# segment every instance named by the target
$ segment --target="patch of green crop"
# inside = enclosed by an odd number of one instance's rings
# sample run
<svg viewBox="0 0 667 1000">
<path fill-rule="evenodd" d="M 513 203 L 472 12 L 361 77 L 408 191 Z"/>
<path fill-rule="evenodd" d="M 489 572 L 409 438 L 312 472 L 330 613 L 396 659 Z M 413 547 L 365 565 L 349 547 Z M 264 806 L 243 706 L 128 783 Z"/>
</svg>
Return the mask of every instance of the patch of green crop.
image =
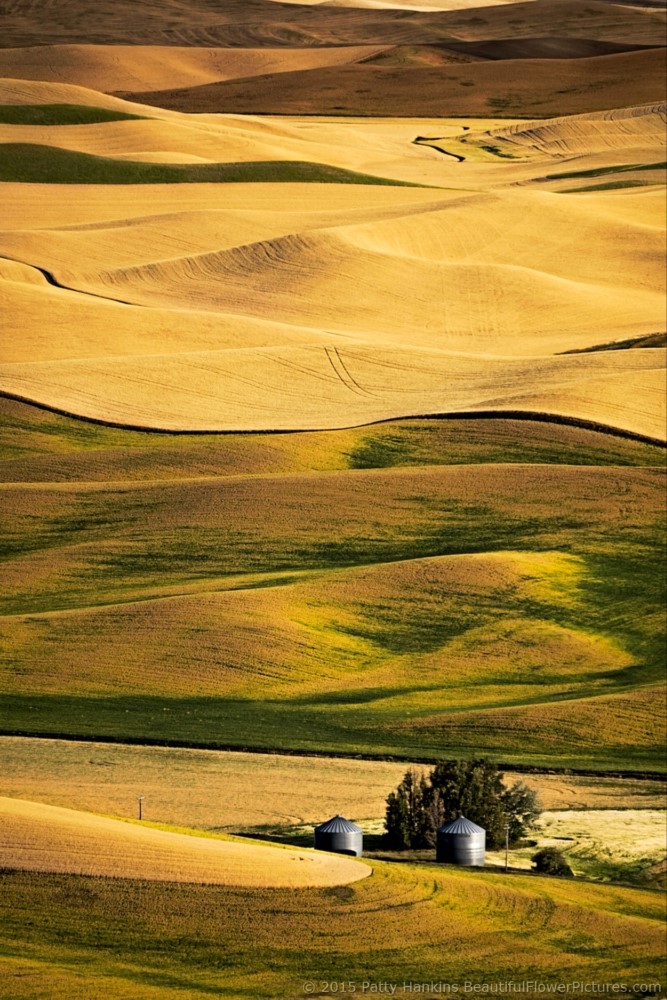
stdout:
<svg viewBox="0 0 667 1000">
<path fill-rule="evenodd" d="M 576 768 L 595 771 L 663 771 L 664 754 L 658 717 L 632 742 L 599 725 L 592 735 L 588 718 L 579 714 L 579 697 L 557 698 L 534 691 L 522 701 L 505 704 L 501 713 L 489 689 L 489 703 L 471 709 L 450 706 L 447 689 L 426 688 L 416 683 L 411 687 L 351 688 L 342 696 L 332 692 L 293 698 L 289 700 L 212 698 L 178 698 L 139 696 L 103 697 L 54 695 L 3 695 L 0 716 L 0 729 L 3 733 L 110 741 L 213 749 L 285 751 L 308 754 L 317 753 L 413 761 L 484 755 L 508 765 L 529 763 L 542 768 Z M 549 723 L 549 713 L 560 706 L 569 709 L 565 731 Z M 535 708 L 546 711 L 544 723 L 538 730 L 530 724 Z M 509 721 L 525 718 L 528 724 L 507 726 L 505 713 L 510 712 Z M 632 721 L 632 699 L 625 716 Z M 616 693 L 620 709 L 624 706 L 621 692 Z M 590 694 L 585 688 L 580 692 L 584 699 Z M 665 694 L 656 690 L 656 700 Z"/>
<path fill-rule="evenodd" d="M 492 154 L 497 157 L 502 158 L 515 159 L 515 156 L 511 153 L 503 151 L 500 147 L 490 144 L 480 144 L 480 148 Z"/>
<path fill-rule="evenodd" d="M 526 95 L 518 92 L 509 91 L 502 95 L 496 95 L 488 98 L 486 102 L 488 107 L 497 115 L 501 117 L 507 116 L 502 112 L 516 112 L 523 107 L 526 101 Z"/>
<path fill-rule="evenodd" d="M 619 189 L 645 187 L 649 183 L 641 180 L 616 180 L 594 185 L 589 185 L 577 188 L 561 189 L 559 193 L 581 193 L 594 191 L 611 190 Z"/>
<path fill-rule="evenodd" d="M 86 184 L 239 183 L 326 183 L 423 187 L 424 185 L 368 175 L 331 166 L 301 161 L 259 161 L 240 163 L 183 164 L 163 164 L 115 159 L 43 145 L 14 143 L 0 144 L 0 181 L 35 183 Z"/>
<path fill-rule="evenodd" d="M 664 680 L 665 624 L 664 609 L 667 605 L 667 576 L 665 572 L 665 525 L 658 523 L 651 532 L 631 541 L 619 539 L 617 544 L 587 555 L 588 572 L 582 582 L 584 606 L 577 616 L 577 623 L 583 628 L 591 628 L 616 640 L 633 655 L 637 665 L 631 672 L 628 684 L 640 679 L 645 683 Z"/>
<path fill-rule="evenodd" d="M 81 125 L 129 120 L 146 120 L 146 116 L 91 106 L 59 103 L 34 105 L 20 104 L 0 105 L 0 122 L 5 124 L 39 126 L 66 125 Z"/>
<path fill-rule="evenodd" d="M 552 180 L 583 178 L 592 178 L 633 171 L 634 172 L 667 169 L 667 161 L 661 161 L 652 163 L 629 164 L 613 165 L 574 171 L 561 172 L 547 175 L 547 179 Z"/>
<path fill-rule="evenodd" d="M 641 442 L 635 442 L 584 429 L 562 427 L 530 421 L 478 418 L 474 419 L 438 419 L 415 422 L 403 421 L 361 429 L 358 433 L 358 443 L 345 455 L 350 469 L 386 468 L 406 466 L 480 463 L 536 463 L 580 465 L 663 465 L 667 456 L 667 451 L 659 446 Z"/>
<path fill-rule="evenodd" d="M 359 638 L 370 669 L 391 663 L 391 656 L 414 657 L 440 651 L 444 672 L 421 677 L 418 657 L 410 678 L 399 658 L 394 676 L 385 669 L 381 685 L 365 686 L 351 675 L 348 684 L 277 698 L 78 697 L 69 694 L 4 696 L 0 726 L 11 731 L 188 743 L 224 747 L 250 747 L 436 757 L 451 753 L 484 751 L 496 759 L 549 766 L 631 770 L 660 769 L 664 764 L 663 746 L 655 737 L 660 725 L 658 705 L 650 726 L 641 720 L 621 741 L 614 725 L 591 736 L 590 720 L 578 708 L 580 700 L 612 695 L 631 699 L 664 678 L 664 623 L 665 589 L 663 527 L 569 524 L 557 517 L 536 523 L 465 504 L 442 526 L 440 509 L 431 502 L 436 523 L 423 523 L 421 536 L 385 538 L 317 542 L 293 554 L 275 543 L 267 550 L 252 536 L 227 538 L 227 550 L 214 531 L 201 548 L 187 540 L 155 555 L 145 549 L 142 558 L 108 555 L 106 566 L 95 556 L 86 580 L 69 582 L 69 594 L 42 595 L 49 606 L 75 606 L 86 599 L 120 600 L 125 589 L 159 587 L 159 580 L 204 579 L 214 573 L 276 571 L 282 566 L 326 568 L 441 552 L 510 550 L 546 551 L 558 535 L 561 550 L 577 558 L 574 578 L 548 554 L 543 579 L 538 564 L 525 564 L 534 581 L 530 593 L 504 586 L 474 592 L 473 596 L 423 587 L 375 600 L 358 594 L 353 619 L 339 623 L 333 607 L 327 628 Z M 587 673 L 585 661 L 576 676 L 553 661 L 531 670 L 531 659 L 540 658 L 535 629 L 542 623 L 610 645 L 628 655 L 627 667 L 613 662 Z M 526 675 L 504 673 L 499 663 L 483 669 L 485 651 L 506 620 L 527 630 Z M 485 713 L 511 709 L 527 713 L 538 705 L 546 711 L 541 728 L 515 720 L 510 727 L 481 725 Z M 473 678 L 447 677 L 448 643 L 465 639 L 457 654 L 479 664 Z M 561 705 L 569 708 L 567 728 L 548 725 L 549 714 Z M 91 540 L 99 527 L 71 522 L 70 529 Z M 326 635 L 311 634 L 321 657 L 329 656 Z M 38 610 L 31 595 L 22 595 L 23 610 Z M 330 669 L 348 669 L 337 656 Z M 290 574 L 272 585 L 294 582 Z"/>
<path fill-rule="evenodd" d="M 64 675 L 57 694 L 3 698 L 3 726 L 13 730 L 238 746 L 429 756 L 484 750 L 499 759 L 558 766 L 639 769 L 659 769 L 661 749 L 654 743 L 658 716 L 647 726 L 641 703 L 627 702 L 634 729 L 624 742 L 613 730 L 590 743 L 591 721 L 583 702 L 607 694 L 630 699 L 663 679 L 664 603 L 661 526 L 654 522 L 660 501 L 660 470 L 617 469 L 609 474 L 553 468 L 555 463 L 601 465 L 654 464 L 665 455 L 658 447 L 582 429 L 526 421 L 480 420 L 410 420 L 327 434 L 326 460 L 368 468 L 507 461 L 539 463 L 539 467 L 485 470 L 485 502 L 478 498 L 472 477 L 454 472 L 372 473 L 345 472 L 294 480 L 305 493 L 297 503 L 287 477 L 224 477 L 224 447 L 250 448 L 260 435 L 219 436 L 221 474 L 182 483 L 171 477 L 159 484 L 9 485 L 2 492 L 12 505 L 6 531 L 6 559 L 26 555 L 8 567 L 17 577 L 2 602 L 5 615 L 27 615 L 232 589 L 283 586 L 287 620 L 295 623 L 294 663 L 313 653 L 315 668 L 331 679 L 316 691 L 298 682 L 278 699 L 253 662 L 248 664 L 248 686 L 235 688 L 235 699 L 122 698 L 82 697 Z M 122 431 L 10 406 L 7 442 L 59 456 L 70 451 L 92 457 L 126 447 L 125 454 L 196 448 L 216 439 Z M 404 567 L 406 586 L 386 584 L 394 570 L 370 571 L 381 586 L 329 605 L 288 590 L 290 583 L 332 574 L 333 587 L 340 570 L 441 556 L 500 553 L 478 577 L 471 559 L 471 588 L 428 583 L 431 571 Z M 40 690 L 39 668 L 67 637 L 68 616 L 45 617 L 38 622 L 2 622 L 8 691 Z M 152 660 L 164 670 L 172 649 L 175 671 L 183 649 L 200 667 L 217 654 L 179 630 L 166 631 Z M 304 469 L 311 437 L 286 435 L 273 440 L 289 445 Z M 560 706 L 567 710 L 567 723 L 557 724 L 558 741 L 547 725 Z M 506 640 L 510 663 L 484 658 Z M 552 644 L 546 660 L 540 661 L 541 641 Z M 464 676 L 468 657 L 475 676 Z M 529 713 L 539 707 L 539 726 Z"/>
<path fill-rule="evenodd" d="M 496 511 L 482 505 L 458 503 L 450 507 L 441 505 L 431 498 L 415 497 L 413 507 L 415 520 L 402 530 L 379 528 L 361 536 L 349 535 L 345 537 L 315 541 L 307 548 L 296 550 L 299 563 L 314 568 L 331 568 L 391 562 L 428 557 L 503 550 L 513 547 L 543 549 L 546 543 L 541 540 L 542 533 L 557 532 L 569 525 L 559 515 L 540 523 L 528 518 Z"/>
<path fill-rule="evenodd" d="M 68 573 L 67 586 L 51 591 L 47 586 L 22 593 L 18 587 L 1 601 L 2 613 L 25 613 L 113 602 L 139 596 L 158 596 L 166 582 L 186 584 L 207 579 L 217 588 L 224 579 L 244 574 L 282 573 L 306 570 L 320 571 L 433 556 L 501 550 L 515 546 L 540 550 L 551 547 L 551 536 L 568 525 L 560 516 L 540 522 L 505 514 L 498 517 L 484 507 L 463 504 L 445 513 L 417 499 L 406 507 L 406 516 L 412 519 L 409 530 L 401 530 L 389 523 L 363 528 L 352 523 L 334 539 L 328 537 L 324 526 L 301 543 L 295 527 L 262 539 L 251 529 L 188 527 L 150 529 L 150 506 L 134 511 L 132 504 L 114 507 L 112 498 L 100 510 L 96 495 L 73 498 L 73 513 L 38 522 L 29 515 L 23 519 L 23 534 L 13 529 L 6 539 L 4 558 L 40 551 L 63 551 L 77 562 Z"/>
<path fill-rule="evenodd" d="M 0 428 L 0 460 L 8 461 L 26 454 L 47 455 L 81 451 L 90 449 L 141 448 L 172 444 L 180 440 L 179 435 L 160 434 L 119 429 L 69 417 L 10 399 L 0 399 L 0 410 L 2 417 Z"/>
<path fill-rule="evenodd" d="M 642 335 L 634 338 L 630 338 L 617 341 L 612 341 L 590 347 L 569 350 L 561 353 L 566 354 L 593 353 L 592 352 L 634 349 L 663 348 L 667 346 L 667 333 L 662 332 L 652 334 Z"/>
<path fill-rule="evenodd" d="M 655 862 L 655 858 L 644 858 L 622 861 L 601 857 L 598 852 L 583 853 L 580 849 L 576 854 L 576 864 L 577 874 L 592 879 L 608 882 L 632 884 L 643 886 L 650 884 L 650 877 L 649 870 Z"/>
<path fill-rule="evenodd" d="M 44 481 L 105 478 L 103 469 L 110 480 L 187 477 L 201 473 L 222 475 L 238 471 L 237 458 L 243 455 L 248 471 L 262 471 L 269 444 L 280 463 L 280 471 L 307 469 L 367 469 L 405 466 L 494 463 L 534 463 L 582 465 L 663 465 L 667 456 L 666 448 L 578 427 L 528 420 L 500 418 L 398 420 L 348 431 L 317 432 L 317 442 L 326 442 L 326 454 L 312 449 L 313 435 L 309 432 L 280 435 L 252 434 L 174 434 L 116 428 L 68 417 L 13 400 L 0 398 L 0 473 L 6 481 Z M 622 342 L 618 346 L 658 346 L 663 333 L 652 338 Z M 68 475 L 68 456 L 77 456 Z M 253 468 L 253 454 L 259 456 Z"/>
<path fill-rule="evenodd" d="M 398 655 L 431 653 L 441 649 L 445 655 L 452 639 L 471 634 L 467 650 L 472 658 L 488 649 L 488 630 L 475 639 L 475 630 L 501 628 L 504 620 L 529 624 L 549 623 L 574 635 L 595 637 L 631 654 L 632 664 L 623 670 L 614 667 L 604 679 L 605 690 L 625 690 L 639 684 L 660 683 L 664 678 L 665 618 L 663 609 L 667 604 L 667 590 L 664 569 L 666 555 L 661 524 L 644 537 L 591 551 L 577 561 L 576 580 L 565 577 L 558 585 L 558 567 L 544 597 L 527 596 L 521 588 L 509 586 L 472 593 L 447 593 L 422 587 L 418 593 L 401 594 L 383 602 L 359 600 L 356 623 L 336 626 L 341 631 L 372 643 L 383 651 Z M 550 670 L 529 676 L 538 698 L 540 687 L 565 683 L 566 677 L 558 677 L 558 663 Z M 493 671 L 487 671 L 477 682 L 493 687 Z M 584 695 L 587 678 L 583 670 L 579 676 L 578 693 Z M 597 683 L 600 677 L 593 675 L 589 680 Z"/>
</svg>

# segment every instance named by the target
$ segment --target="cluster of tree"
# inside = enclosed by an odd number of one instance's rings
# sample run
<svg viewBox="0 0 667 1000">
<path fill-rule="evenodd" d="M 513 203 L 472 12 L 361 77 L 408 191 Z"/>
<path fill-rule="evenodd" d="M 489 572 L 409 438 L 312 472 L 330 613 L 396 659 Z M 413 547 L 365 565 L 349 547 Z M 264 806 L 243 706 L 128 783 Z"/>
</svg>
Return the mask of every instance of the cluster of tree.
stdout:
<svg viewBox="0 0 667 1000">
<path fill-rule="evenodd" d="M 434 847 L 438 826 L 462 815 L 486 829 L 487 845 L 491 850 L 504 846 L 507 824 L 510 845 L 516 844 L 535 823 L 540 811 L 536 792 L 520 781 L 509 787 L 505 785 L 502 774 L 494 763 L 483 758 L 469 760 L 449 760 L 438 763 L 428 776 L 413 769 L 407 771 L 397 790 L 388 796 L 386 811 L 386 845 L 393 849 Z"/>
</svg>

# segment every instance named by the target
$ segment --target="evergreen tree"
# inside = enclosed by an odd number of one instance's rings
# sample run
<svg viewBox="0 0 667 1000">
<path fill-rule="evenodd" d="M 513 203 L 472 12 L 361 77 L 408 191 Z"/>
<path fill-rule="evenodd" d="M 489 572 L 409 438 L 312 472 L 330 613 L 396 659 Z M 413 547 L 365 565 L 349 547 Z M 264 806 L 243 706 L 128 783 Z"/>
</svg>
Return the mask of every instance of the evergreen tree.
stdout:
<svg viewBox="0 0 667 1000">
<path fill-rule="evenodd" d="M 428 802 L 430 791 L 425 776 L 413 768 L 406 772 L 396 792 L 391 792 L 388 798 L 385 824 L 387 832 L 386 845 L 397 850 L 427 846 L 426 833 L 428 822 Z"/>
<path fill-rule="evenodd" d="M 411 847 L 406 797 L 400 785 L 398 791 L 390 793 L 387 800 L 385 824 L 386 829 L 385 840 L 387 847 L 397 850 L 402 850 Z"/>
<path fill-rule="evenodd" d="M 452 760 L 440 762 L 432 771 L 428 779 L 414 769 L 407 772 L 397 790 L 388 796 L 386 816 L 387 845 L 396 849 L 428 847 L 435 845 L 437 828 L 444 823 L 463 815 L 486 830 L 488 848 L 496 849 L 504 845 L 507 825 L 510 845 L 514 844 L 523 837 L 539 815 L 536 793 L 522 782 L 506 787 L 502 775 L 495 764 L 483 758 L 469 760 Z"/>
<path fill-rule="evenodd" d="M 435 847 L 437 838 L 436 835 L 436 830 L 446 822 L 445 813 L 445 808 L 440 790 L 429 785 L 427 791 L 426 820 L 424 834 L 424 846 L 431 847 Z"/>
<path fill-rule="evenodd" d="M 446 761 L 436 765 L 430 776 L 431 785 L 439 790 L 443 802 L 445 822 L 463 815 L 486 830 L 487 846 L 492 849 L 502 846 L 505 839 L 505 811 L 503 803 L 504 784 L 495 764 L 482 758 L 476 759 Z"/>
<path fill-rule="evenodd" d="M 506 820 L 509 824 L 509 842 L 512 846 L 524 837 L 528 829 L 532 828 L 540 814 L 537 793 L 522 781 L 518 781 L 503 793 L 502 799 Z"/>
</svg>

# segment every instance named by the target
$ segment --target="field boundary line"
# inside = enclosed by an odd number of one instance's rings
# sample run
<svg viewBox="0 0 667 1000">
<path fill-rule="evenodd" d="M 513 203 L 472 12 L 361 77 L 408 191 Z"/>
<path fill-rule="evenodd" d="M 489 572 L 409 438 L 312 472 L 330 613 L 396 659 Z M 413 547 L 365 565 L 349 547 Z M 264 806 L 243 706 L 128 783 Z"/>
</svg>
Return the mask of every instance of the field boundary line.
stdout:
<svg viewBox="0 0 667 1000">
<path fill-rule="evenodd" d="M 327 427 L 248 429 L 189 429 L 154 427 L 90 417 L 20 394 L 0 388 L 0 397 L 33 406 L 38 409 L 85 423 L 140 433 L 181 436 L 278 435 L 333 432 L 389 424 L 407 420 L 473 420 L 482 419 L 531 421 L 564 426 L 569 426 L 652 445 L 667 450 L 667 440 L 583 418 L 526 410 L 500 410 L 446 411 L 431 413 L 416 413 L 410 412 L 392 417 Z"/>
</svg>

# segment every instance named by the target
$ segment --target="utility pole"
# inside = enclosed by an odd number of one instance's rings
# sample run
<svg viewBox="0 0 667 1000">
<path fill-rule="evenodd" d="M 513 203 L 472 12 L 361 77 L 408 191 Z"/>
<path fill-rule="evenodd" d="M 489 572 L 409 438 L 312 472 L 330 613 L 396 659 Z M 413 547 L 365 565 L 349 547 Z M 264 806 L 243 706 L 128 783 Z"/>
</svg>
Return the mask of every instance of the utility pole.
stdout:
<svg viewBox="0 0 667 1000">
<path fill-rule="evenodd" d="M 141 822 L 142 819 L 142 808 L 144 796 L 142 795 L 143 796 L 138 796 L 138 817 Z"/>
<path fill-rule="evenodd" d="M 509 834 L 510 824 L 505 822 L 505 872 L 509 871 L 508 870 L 508 863 L 509 841 Z"/>
</svg>

